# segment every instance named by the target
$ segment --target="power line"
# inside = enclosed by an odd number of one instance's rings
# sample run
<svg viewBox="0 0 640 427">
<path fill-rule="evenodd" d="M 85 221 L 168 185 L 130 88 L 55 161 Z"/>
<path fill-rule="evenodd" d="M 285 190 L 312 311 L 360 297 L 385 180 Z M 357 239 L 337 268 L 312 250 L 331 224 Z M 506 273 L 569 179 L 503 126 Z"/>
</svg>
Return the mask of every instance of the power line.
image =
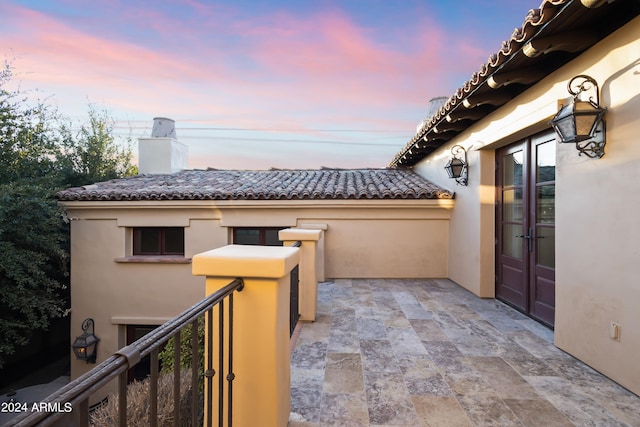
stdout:
<svg viewBox="0 0 640 427">
<path fill-rule="evenodd" d="M 313 140 L 291 139 L 260 138 L 227 137 L 190 136 L 189 136 L 182 136 L 181 139 L 205 139 L 211 141 L 218 141 L 222 142 L 230 140 L 236 141 L 259 142 L 290 143 L 319 144 L 346 145 L 370 146 L 375 147 L 401 147 L 401 145 L 397 144 L 362 142 L 335 141 L 331 140 Z M 122 136 L 124 134 L 118 134 Z"/>
<path fill-rule="evenodd" d="M 267 132 L 289 132 L 293 133 L 306 132 L 336 132 L 359 133 L 406 133 L 411 131 L 403 130 L 386 130 L 364 129 L 285 129 L 263 128 L 234 128 L 212 127 L 176 127 L 176 131 L 244 131 Z M 151 128 L 151 126 L 137 126 L 115 125 L 114 129 L 146 130 Z"/>
<path fill-rule="evenodd" d="M 382 146 L 395 147 L 400 147 L 399 144 L 382 144 L 362 142 L 330 141 L 332 140 L 311 140 L 289 139 L 254 138 L 227 137 L 221 138 L 212 138 L 201 136 L 195 137 L 183 137 L 189 139 L 206 139 L 221 140 L 219 141 L 228 140 L 256 142 L 267 142 L 290 143 L 324 144 L 343 145 L 375 146 L 384 147 Z"/>
</svg>

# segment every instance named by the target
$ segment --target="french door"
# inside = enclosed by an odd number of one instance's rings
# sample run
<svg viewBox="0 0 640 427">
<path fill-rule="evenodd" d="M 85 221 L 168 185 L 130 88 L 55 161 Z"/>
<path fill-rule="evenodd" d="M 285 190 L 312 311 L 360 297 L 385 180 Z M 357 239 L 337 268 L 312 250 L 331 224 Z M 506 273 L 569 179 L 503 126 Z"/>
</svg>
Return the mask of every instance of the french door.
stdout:
<svg viewBox="0 0 640 427">
<path fill-rule="evenodd" d="M 555 301 L 555 183 L 556 148 L 555 134 L 551 132 L 545 132 L 500 149 L 496 153 L 496 182 L 497 192 L 496 215 L 496 297 L 528 315 L 552 327 L 554 323 Z"/>
</svg>

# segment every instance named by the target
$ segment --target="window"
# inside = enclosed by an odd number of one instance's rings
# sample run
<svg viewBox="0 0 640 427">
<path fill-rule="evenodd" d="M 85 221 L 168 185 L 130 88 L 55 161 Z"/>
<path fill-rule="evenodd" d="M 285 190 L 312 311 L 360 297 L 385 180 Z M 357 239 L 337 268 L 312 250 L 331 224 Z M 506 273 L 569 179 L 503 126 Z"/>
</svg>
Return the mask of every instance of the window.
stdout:
<svg viewBox="0 0 640 427">
<path fill-rule="evenodd" d="M 282 242 L 278 239 L 278 232 L 285 227 L 272 227 L 268 228 L 264 227 L 261 228 L 257 227 L 247 228 L 249 227 L 233 228 L 233 240 L 234 244 L 251 245 L 274 246 L 282 246 Z"/>
<path fill-rule="evenodd" d="M 180 227 L 137 227 L 133 229 L 133 255 L 184 255 L 184 228 Z"/>
</svg>

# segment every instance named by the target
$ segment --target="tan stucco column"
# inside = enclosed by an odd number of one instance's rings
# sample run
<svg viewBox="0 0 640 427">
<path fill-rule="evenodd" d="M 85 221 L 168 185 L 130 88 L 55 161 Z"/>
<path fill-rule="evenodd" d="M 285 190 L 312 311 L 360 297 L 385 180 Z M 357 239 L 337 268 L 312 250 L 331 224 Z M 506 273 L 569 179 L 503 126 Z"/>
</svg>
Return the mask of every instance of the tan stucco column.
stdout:
<svg viewBox="0 0 640 427">
<path fill-rule="evenodd" d="M 300 249 L 291 247 L 274 247 L 231 245 L 193 256 L 193 275 L 206 276 L 206 295 L 210 294 L 225 286 L 238 277 L 244 279 L 244 290 L 234 293 L 233 368 L 235 376 L 233 383 L 233 426 L 252 427 L 256 426 L 279 427 L 287 425 L 290 409 L 289 323 L 290 285 L 290 271 L 298 264 Z M 212 396 L 205 395 L 205 399 L 213 399 L 213 414 L 207 414 L 205 409 L 205 424 L 209 416 L 216 421 L 218 411 L 216 386 Z M 217 323 L 214 327 L 214 349 L 217 345 Z M 218 352 L 214 351 L 214 366 L 218 366 Z M 226 378 L 228 372 L 216 373 L 215 379 L 222 373 Z M 223 397 L 228 403 L 228 395 Z M 225 367 L 228 360 L 225 354 Z"/>
<path fill-rule="evenodd" d="M 317 294 L 318 284 L 316 272 L 316 255 L 317 243 L 320 238 L 322 230 L 312 230 L 291 228 L 279 231 L 279 239 L 283 242 L 285 246 L 290 246 L 297 241 L 301 242 L 301 249 L 299 273 L 299 308 L 300 320 L 305 321 L 315 321 L 317 309 Z"/>
<path fill-rule="evenodd" d="M 328 228 L 328 224 L 320 223 L 303 223 L 299 226 L 303 229 L 316 230 L 321 230 L 320 238 L 317 242 L 316 255 L 316 276 L 318 282 L 323 282 L 326 280 L 325 275 L 325 233 Z"/>
</svg>

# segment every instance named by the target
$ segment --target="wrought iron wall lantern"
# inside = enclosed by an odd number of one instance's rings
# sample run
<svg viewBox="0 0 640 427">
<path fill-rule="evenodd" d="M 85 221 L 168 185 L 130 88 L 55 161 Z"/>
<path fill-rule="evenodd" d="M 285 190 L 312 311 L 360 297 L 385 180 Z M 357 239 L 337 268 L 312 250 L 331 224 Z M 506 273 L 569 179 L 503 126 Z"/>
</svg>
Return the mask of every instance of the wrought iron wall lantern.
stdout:
<svg viewBox="0 0 640 427">
<path fill-rule="evenodd" d="M 78 360 L 84 360 L 88 363 L 96 363 L 97 349 L 97 345 L 100 340 L 94 333 L 94 320 L 90 318 L 86 318 L 82 324 L 83 335 L 76 337 L 72 345 L 73 352 Z"/>
<path fill-rule="evenodd" d="M 460 185 L 467 186 L 468 171 L 468 167 L 466 151 L 461 145 L 454 145 L 451 150 L 452 157 L 445 167 L 449 177 L 455 179 L 456 183 Z"/>
<path fill-rule="evenodd" d="M 591 77 L 587 75 L 578 75 L 570 80 L 567 87 L 569 93 L 574 96 L 566 105 L 562 105 L 559 111 L 550 122 L 562 143 L 575 143 L 580 155 L 584 154 L 591 158 L 600 158 L 604 156 L 605 138 L 605 124 L 603 117 L 607 109 L 600 106 L 599 101 L 599 90 L 598 83 Z M 581 94 L 590 91 L 594 91 L 596 96 L 590 96 L 586 101 L 581 99 Z"/>
</svg>

